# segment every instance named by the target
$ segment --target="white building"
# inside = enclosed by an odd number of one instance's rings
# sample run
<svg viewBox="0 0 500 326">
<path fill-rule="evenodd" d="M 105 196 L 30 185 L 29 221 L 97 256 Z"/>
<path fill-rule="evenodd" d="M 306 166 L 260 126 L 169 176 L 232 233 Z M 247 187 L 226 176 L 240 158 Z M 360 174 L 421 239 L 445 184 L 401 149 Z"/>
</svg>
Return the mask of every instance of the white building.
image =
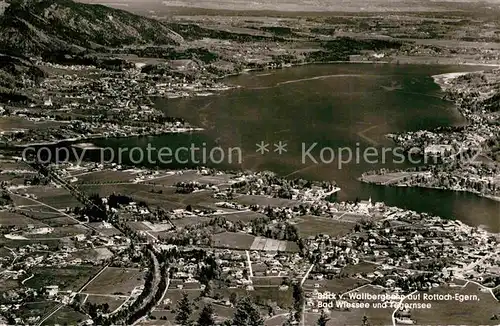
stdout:
<svg viewBox="0 0 500 326">
<path fill-rule="evenodd" d="M 57 295 L 59 290 L 57 285 L 49 285 L 51 286 L 46 286 L 45 289 L 46 293 L 49 298 L 51 298 Z"/>
<path fill-rule="evenodd" d="M 44 101 L 44 106 L 50 107 L 54 105 L 53 104 L 51 99 L 49 96 L 49 99 Z"/>
</svg>

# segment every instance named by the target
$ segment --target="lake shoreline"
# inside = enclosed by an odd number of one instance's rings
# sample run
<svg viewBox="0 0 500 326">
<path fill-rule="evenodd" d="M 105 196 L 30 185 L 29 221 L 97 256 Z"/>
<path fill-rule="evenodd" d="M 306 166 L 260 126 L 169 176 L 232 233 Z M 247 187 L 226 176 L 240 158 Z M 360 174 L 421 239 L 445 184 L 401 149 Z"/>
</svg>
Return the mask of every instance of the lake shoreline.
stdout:
<svg viewBox="0 0 500 326">
<path fill-rule="evenodd" d="M 406 179 L 396 178 L 397 180 L 391 183 L 377 181 L 377 179 L 371 180 L 366 179 L 371 175 L 364 173 L 358 180 L 364 183 L 385 186 L 414 188 L 447 190 L 470 193 L 485 198 L 498 202 L 500 202 L 500 195 L 497 195 L 498 191 L 494 193 L 476 190 L 472 187 L 466 187 L 462 189 L 457 189 L 450 185 L 448 186 L 435 186 L 427 184 L 423 181 L 417 182 L 416 184 L 408 185 Z M 484 70 L 474 72 L 456 72 L 440 74 L 431 76 L 436 84 L 440 87 L 442 91 L 447 93 L 458 86 L 452 84 L 456 79 L 469 74 L 474 73 L 485 74 Z M 482 116 L 472 110 L 463 107 L 461 102 L 463 94 L 461 94 L 454 98 L 455 106 L 459 112 L 470 126 L 481 124 Z M 391 137 L 394 143 L 401 145 L 397 138 Z M 385 171 L 379 175 L 391 174 L 391 171 Z M 410 181 L 411 179 L 411 171 L 408 170 L 404 172 L 410 173 Z M 439 135 L 443 131 L 436 131 L 435 133 Z M 452 176 L 453 171 L 449 173 Z M 493 162 L 494 166 L 497 163 Z M 482 174 L 486 176 L 489 174 Z"/>
<path fill-rule="evenodd" d="M 500 202 L 500 196 L 496 196 L 487 194 L 483 194 L 477 191 L 474 191 L 470 189 L 454 189 L 450 187 L 439 187 L 419 185 L 409 185 L 394 183 L 396 184 L 387 184 L 381 181 L 368 180 L 367 177 L 372 175 L 367 175 L 363 174 L 362 176 L 358 178 L 358 181 L 367 184 L 386 187 L 401 188 L 410 188 L 429 189 L 438 190 L 451 191 L 459 193 L 467 193 L 491 200 L 493 201 Z"/>
<path fill-rule="evenodd" d="M 423 63 L 416 60 L 412 61 L 410 57 L 408 62 L 401 63 L 397 62 L 376 60 L 360 60 L 332 61 L 321 61 L 298 63 L 293 63 L 287 64 L 281 67 L 275 68 L 266 67 L 260 68 L 248 68 L 241 71 L 227 74 L 217 77 L 217 80 L 221 80 L 226 79 L 230 77 L 234 77 L 251 72 L 260 72 L 264 71 L 272 73 L 272 71 L 278 71 L 284 69 L 312 65 L 344 64 L 375 64 L 402 65 L 400 66 L 407 65 L 411 66 L 414 65 L 440 65 L 445 66 L 449 65 L 464 66 L 473 66 L 496 67 L 500 68 L 500 63 L 491 63 L 469 62 L 460 63 L 446 62 L 444 61 L 435 63 L 433 62 L 429 62 Z"/>
</svg>

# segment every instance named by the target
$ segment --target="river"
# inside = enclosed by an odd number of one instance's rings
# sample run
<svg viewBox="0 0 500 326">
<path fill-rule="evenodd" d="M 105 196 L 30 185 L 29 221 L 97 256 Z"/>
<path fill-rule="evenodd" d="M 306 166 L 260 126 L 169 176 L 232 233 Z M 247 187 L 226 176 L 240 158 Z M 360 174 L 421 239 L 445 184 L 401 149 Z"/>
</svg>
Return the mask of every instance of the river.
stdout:
<svg viewBox="0 0 500 326">
<path fill-rule="evenodd" d="M 342 189 L 338 196 L 339 200 L 369 199 L 418 211 L 424 211 L 447 218 L 456 218 L 470 225 L 482 226 L 494 232 L 500 232 L 500 203 L 468 193 L 425 189 L 394 188 L 363 184 L 356 180 L 365 171 L 381 168 L 406 168 L 414 163 L 395 161 L 394 144 L 384 136 L 388 133 L 409 130 L 431 129 L 441 126 L 459 125 L 467 123 L 452 103 L 442 100 L 443 93 L 430 76 L 451 72 L 470 71 L 490 68 L 465 66 L 367 64 L 331 64 L 302 66 L 265 72 L 253 72 L 228 78 L 225 82 L 241 87 L 212 96 L 177 99 L 157 99 L 156 104 L 168 115 L 182 117 L 194 125 L 206 129 L 201 133 L 134 139 L 108 139 L 97 144 L 103 146 L 147 146 L 176 148 L 194 143 L 209 150 L 215 146 L 225 149 L 226 156 L 223 164 L 205 164 L 223 169 L 228 167 L 255 170 L 271 170 L 283 176 L 335 181 Z M 240 163 L 233 157 L 230 165 L 228 161 L 229 148 L 241 148 L 242 158 Z M 256 145 L 261 142 L 268 145 L 269 152 L 256 153 Z M 286 145 L 286 152 L 274 152 L 279 142 Z M 377 152 L 367 159 L 364 153 L 368 150 Z M 381 155 L 385 147 L 387 155 Z"/>
</svg>

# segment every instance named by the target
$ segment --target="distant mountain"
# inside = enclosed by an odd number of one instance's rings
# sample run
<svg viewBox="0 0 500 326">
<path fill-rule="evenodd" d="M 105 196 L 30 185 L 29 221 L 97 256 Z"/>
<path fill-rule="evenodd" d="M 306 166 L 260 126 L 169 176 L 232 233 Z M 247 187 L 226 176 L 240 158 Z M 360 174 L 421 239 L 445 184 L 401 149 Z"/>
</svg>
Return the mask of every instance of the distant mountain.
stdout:
<svg viewBox="0 0 500 326">
<path fill-rule="evenodd" d="M 182 37 L 157 20 L 136 15 L 125 11 L 104 6 L 79 3 L 68 0 L 13 0 L 0 19 L 0 52 L 16 55 L 40 55 L 44 53 L 89 49 L 110 48 L 134 45 L 154 44 L 158 45 L 171 44 L 177 44 L 183 41 Z"/>
</svg>

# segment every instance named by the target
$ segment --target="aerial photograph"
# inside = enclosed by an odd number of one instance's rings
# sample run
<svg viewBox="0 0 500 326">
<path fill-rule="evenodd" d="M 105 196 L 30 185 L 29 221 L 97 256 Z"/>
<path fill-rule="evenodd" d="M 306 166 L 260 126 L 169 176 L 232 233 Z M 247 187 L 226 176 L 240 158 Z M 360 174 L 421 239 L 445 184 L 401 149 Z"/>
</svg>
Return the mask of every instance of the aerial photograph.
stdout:
<svg viewBox="0 0 500 326">
<path fill-rule="evenodd" d="M 500 0 L 0 0 L 0 325 L 275 326 L 305 326 L 500 325 Z"/>
</svg>

